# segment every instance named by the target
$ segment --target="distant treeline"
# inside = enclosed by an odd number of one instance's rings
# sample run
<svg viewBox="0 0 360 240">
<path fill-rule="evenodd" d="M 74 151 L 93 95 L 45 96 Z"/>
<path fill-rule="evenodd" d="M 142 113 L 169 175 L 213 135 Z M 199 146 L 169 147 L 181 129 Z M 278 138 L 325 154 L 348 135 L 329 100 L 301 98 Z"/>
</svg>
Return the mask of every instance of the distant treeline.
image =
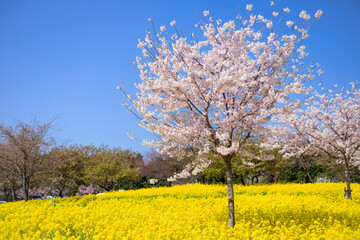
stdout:
<svg viewBox="0 0 360 240">
<path fill-rule="evenodd" d="M 167 180 L 185 168 L 189 168 L 189 163 L 194 162 L 193 158 L 177 159 L 164 154 L 160 154 L 153 150 L 147 152 L 144 156 L 137 152 L 127 150 L 123 150 L 119 147 L 111 148 L 107 146 L 87 146 L 75 145 L 55 147 L 54 141 L 51 136 L 51 123 L 42 123 L 35 120 L 32 124 L 25 124 L 21 122 L 13 128 L 0 125 L 1 138 L 0 147 L 0 193 L 2 200 L 9 201 L 22 199 L 29 200 L 35 195 L 63 197 L 108 191 L 147 188 L 157 186 L 170 186 L 174 184 L 183 184 L 191 182 L 199 182 L 207 184 L 226 183 L 225 168 L 221 160 L 209 155 L 212 163 L 203 171 L 194 176 L 176 180 L 175 183 Z M 285 160 L 276 150 L 268 152 L 260 148 L 258 142 L 254 141 L 247 151 L 252 153 L 253 158 L 245 157 L 239 155 L 235 157 L 232 163 L 233 176 L 235 183 L 246 185 L 259 183 L 286 182 L 308 183 L 318 181 L 345 181 L 342 168 L 322 156 L 303 156 Z M 359 168 L 352 168 L 352 181 L 360 182 Z M 270 160 L 263 161 L 259 157 L 272 155 Z"/>
</svg>

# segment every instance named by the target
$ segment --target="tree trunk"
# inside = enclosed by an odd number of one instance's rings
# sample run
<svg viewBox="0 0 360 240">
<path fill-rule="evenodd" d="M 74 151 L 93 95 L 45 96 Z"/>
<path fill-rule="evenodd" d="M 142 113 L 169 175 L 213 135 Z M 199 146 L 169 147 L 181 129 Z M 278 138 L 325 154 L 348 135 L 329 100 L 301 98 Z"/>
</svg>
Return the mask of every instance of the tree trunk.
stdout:
<svg viewBox="0 0 360 240">
<path fill-rule="evenodd" d="M 235 217 L 234 198 L 233 184 L 232 173 L 231 160 L 231 156 L 227 155 L 229 156 L 223 156 L 224 162 L 225 160 L 226 170 L 226 175 L 228 191 L 228 219 L 230 228 L 233 228 L 235 225 Z"/>
<path fill-rule="evenodd" d="M 269 179 L 269 183 L 274 183 L 275 181 L 275 176 L 272 174 L 270 174 L 269 177 L 268 181 Z"/>
<path fill-rule="evenodd" d="M 307 176 L 308 176 L 311 183 L 315 183 L 314 182 L 312 178 L 310 175 L 308 170 L 306 170 Z"/>
<path fill-rule="evenodd" d="M 347 189 L 345 189 L 346 197 L 351 200 L 352 200 L 351 192 L 352 192 L 351 188 L 350 187 L 350 183 L 351 181 L 349 173 L 348 166 L 346 166 L 345 174 L 346 180 Z"/>
<path fill-rule="evenodd" d="M 5 201 L 8 202 L 9 202 L 10 197 L 8 193 L 7 195 L 5 192 Z"/>
<path fill-rule="evenodd" d="M 16 200 L 16 198 L 15 187 L 13 183 L 11 187 L 12 201 L 15 202 Z"/>
<path fill-rule="evenodd" d="M 9 200 L 10 194 L 9 194 L 5 184 L 4 184 L 1 190 L 4 194 L 5 200 L 7 203 Z"/>
<path fill-rule="evenodd" d="M 279 182 L 280 177 L 283 175 L 283 171 L 282 170 L 276 178 L 275 177 L 275 182 Z"/>
<path fill-rule="evenodd" d="M 24 197 L 25 202 L 27 202 L 29 199 L 28 187 L 29 187 L 27 180 L 27 179 L 24 175 L 23 179 L 23 183 Z"/>
<path fill-rule="evenodd" d="M 241 184 L 244 186 L 246 186 L 246 183 L 245 183 L 243 175 L 241 175 L 240 180 L 241 180 Z"/>
<path fill-rule="evenodd" d="M 29 199 L 28 187 L 29 187 L 27 176 L 27 171 L 28 173 L 26 163 L 28 162 L 27 159 L 27 158 L 25 154 L 23 161 L 22 179 L 23 183 L 24 197 L 24 199 L 26 203 Z"/>
</svg>

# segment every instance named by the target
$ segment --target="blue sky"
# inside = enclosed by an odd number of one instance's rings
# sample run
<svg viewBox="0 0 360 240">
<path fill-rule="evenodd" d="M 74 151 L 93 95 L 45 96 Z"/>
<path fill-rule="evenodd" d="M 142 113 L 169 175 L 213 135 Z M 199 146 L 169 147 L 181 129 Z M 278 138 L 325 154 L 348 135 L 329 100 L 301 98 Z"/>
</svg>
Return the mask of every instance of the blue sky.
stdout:
<svg viewBox="0 0 360 240">
<path fill-rule="evenodd" d="M 17 0 L 0 0 L 0 124 L 14 125 L 17 120 L 28 122 L 36 115 L 41 121 L 48 121 L 56 117 L 54 128 L 60 130 L 56 133 L 59 143 L 64 142 L 75 144 L 88 144 L 116 146 L 145 153 L 148 149 L 139 142 L 129 139 L 125 133 L 130 132 L 137 137 L 151 139 L 153 135 L 140 128 L 135 118 L 121 105 L 125 100 L 116 88 L 121 77 L 132 92 L 134 82 L 140 82 L 137 72 L 130 62 L 140 55 L 140 51 L 136 48 L 138 38 L 144 38 L 149 16 L 157 26 L 164 25 L 168 26 L 172 20 L 176 20 L 177 26 L 185 31 L 192 32 L 195 24 L 199 21 L 198 14 L 207 9 L 214 18 L 228 20 L 234 17 L 239 6 L 240 12 L 244 14 L 246 3 L 254 3 L 253 12 L 265 15 L 270 13 L 269 1 L 261 0 L 254 1 L 232 0 L 215 1 L 209 0 L 155 1 L 76 0 L 42 0 L 23 1 Z M 313 16 L 317 9 L 321 9 L 324 13 L 320 20 L 314 23 L 310 31 L 310 36 L 305 43 L 309 54 L 308 59 L 319 63 L 323 72 L 322 79 L 326 89 L 336 84 L 340 86 L 346 85 L 347 81 L 360 81 L 360 0 L 320 0 L 284 1 L 275 1 L 277 11 L 289 6 L 295 19 L 300 11 L 304 9 Z"/>
</svg>

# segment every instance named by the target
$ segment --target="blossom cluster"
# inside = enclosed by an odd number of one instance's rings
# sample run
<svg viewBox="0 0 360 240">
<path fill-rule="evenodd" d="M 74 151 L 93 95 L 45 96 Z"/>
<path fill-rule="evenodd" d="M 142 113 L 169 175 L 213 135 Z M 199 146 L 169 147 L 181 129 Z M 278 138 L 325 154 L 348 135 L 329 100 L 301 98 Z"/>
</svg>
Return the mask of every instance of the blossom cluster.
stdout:
<svg viewBox="0 0 360 240">
<path fill-rule="evenodd" d="M 39 195 L 41 194 L 39 190 L 35 187 L 31 189 L 28 189 L 28 195 L 31 196 L 35 195 Z M 25 197 L 25 193 L 23 188 L 21 188 L 17 190 L 16 193 L 17 197 L 21 199 L 24 199 Z"/>
<path fill-rule="evenodd" d="M 84 185 L 80 185 L 82 186 L 79 186 L 78 191 L 76 194 L 78 196 L 82 196 L 90 194 L 94 194 L 95 193 L 95 189 L 93 187 L 89 186 L 88 187 Z"/>
<path fill-rule="evenodd" d="M 261 15 L 252 14 L 254 7 L 249 3 L 245 8 L 251 13 L 247 19 L 238 16 L 235 20 L 224 21 L 212 19 L 209 11 L 203 11 L 204 20 L 197 24 L 200 35 L 197 39 L 183 36 L 177 29 L 175 20 L 170 23 L 171 29 L 161 25 L 159 32 L 147 32 L 145 39 L 139 39 L 138 47 L 142 52 L 143 57 L 136 57 L 136 64 L 140 74 L 141 82 L 136 86 L 140 92 L 134 98 L 127 96 L 137 111 L 137 115 L 141 120 L 140 126 L 160 137 L 152 141 L 143 140 L 143 144 L 157 148 L 159 152 L 180 158 L 189 156 L 194 152 L 187 149 L 197 150 L 196 156 L 201 159 L 210 154 L 226 156 L 236 153 L 246 154 L 246 146 L 251 138 L 265 131 L 270 117 L 293 107 L 288 95 L 307 93 L 308 89 L 302 85 L 304 81 L 316 77 L 312 73 L 314 66 L 306 67 L 303 59 L 308 55 L 302 41 L 309 36 L 308 32 L 310 15 L 302 10 L 298 23 L 288 20 L 285 25 L 278 16 L 280 12 L 273 12 L 271 20 Z M 196 166 L 190 165 L 188 170 L 178 174 L 178 178 L 189 175 Z M 200 164 L 195 173 L 207 165 L 210 161 L 195 160 Z M 275 28 L 283 24 L 284 28 L 280 35 Z M 283 14 L 290 13 L 290 8 L 283 8 Z M 320 9 L 315 15 L 317 19 L 322 13 Z"/>
<path fill-rule="evenodd" d="M 359 158 L 360 154 L 360 89 L 357 88 L 355 83 L 350 83 L 350 89 L 342 89 L 336 93 L 332 90 L 328 90 L 328 92 L 320 93 L 313 91 L 311 96 L 305 104 L 305 106 L 295 110 L 290 114 L 279 115 L 277 120 L 280 124 L 272 128 L 272 134 L 274 138 L 270 139 L 264 146 L 266 147 L 279 148 L 288 157 L 304 154 L 311 155 L 320 154 L 329 156 L 339 164 L 346 165 L 360 166 L 360 162 Z"/>
</svg>

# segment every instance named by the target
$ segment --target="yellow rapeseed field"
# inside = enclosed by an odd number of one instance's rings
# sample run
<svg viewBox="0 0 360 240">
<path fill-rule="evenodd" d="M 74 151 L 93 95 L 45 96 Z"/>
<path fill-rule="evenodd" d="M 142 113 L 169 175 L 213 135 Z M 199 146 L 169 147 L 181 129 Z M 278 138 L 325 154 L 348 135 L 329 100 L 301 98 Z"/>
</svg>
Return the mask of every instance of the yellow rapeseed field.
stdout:
<svg viewBox="0 0 360 240">
<path fill-rule="evenodd" d="M 134 191 L 114 192 L 108 193 L 98 196 L 90 195 L 83 197 L 75 197 L 60 199 L 56 199 L 54 207 L 51 200 L 34 200 L 27 202 L 22 201 L 0 205 L 0 239 L 136 239 L 140 240 L 151 239 L 215 239 L 330 239 L 360 239 L 360 184 L 353 184 L 353 201 L 344 199 L 343 190 L 345 183 L 319 183 L 317 184 L 283 184 L 244 186 L 235 185 L 235 207 L 237 222 L 234 229 L 229 230 L 227 223 L 227 188 L 223 185 L 204 185 L 198 184 L 159 188 L 143 189 Z"/>
</svg>

